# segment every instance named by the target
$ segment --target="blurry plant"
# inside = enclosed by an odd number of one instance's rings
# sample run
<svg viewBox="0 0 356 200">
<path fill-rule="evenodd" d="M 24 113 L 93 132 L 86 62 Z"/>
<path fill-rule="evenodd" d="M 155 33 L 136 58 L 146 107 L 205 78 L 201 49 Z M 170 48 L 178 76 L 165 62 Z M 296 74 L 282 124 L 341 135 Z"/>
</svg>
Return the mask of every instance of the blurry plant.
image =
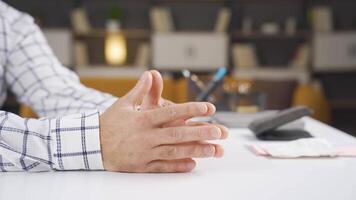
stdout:
<svg viewBox="0 0 356 200">
<path fill-rule="evenodd" d="M 113 5 L 115 6 L 111 6 L 109 10 L 108 17 L 108 19 L 113 20 L 118 20 L 120 21 L 122 17 L 122 11 L 119 6 Z"/>
</svg>

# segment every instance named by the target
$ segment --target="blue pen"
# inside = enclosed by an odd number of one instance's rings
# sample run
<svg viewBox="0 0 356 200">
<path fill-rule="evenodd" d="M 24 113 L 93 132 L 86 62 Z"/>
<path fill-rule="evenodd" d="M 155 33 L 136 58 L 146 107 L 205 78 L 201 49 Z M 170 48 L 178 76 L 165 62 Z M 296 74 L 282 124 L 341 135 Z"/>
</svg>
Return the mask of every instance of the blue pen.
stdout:
<svg viewBox="0 0 356 200">
<path fill-rule="evenodd" d="M 215 75 L 214 74 L 213 80 L 210 81 L 207 86 L 205 90 L 200 93 L 196 99 L 198 101 L 206 101 L 207 97 L 216 89 L 219 84 L 223 79 L 227 72 L 227 69 L 224 67 L 220 67 L 222 68 L 219 68 Z"/>
</svg>

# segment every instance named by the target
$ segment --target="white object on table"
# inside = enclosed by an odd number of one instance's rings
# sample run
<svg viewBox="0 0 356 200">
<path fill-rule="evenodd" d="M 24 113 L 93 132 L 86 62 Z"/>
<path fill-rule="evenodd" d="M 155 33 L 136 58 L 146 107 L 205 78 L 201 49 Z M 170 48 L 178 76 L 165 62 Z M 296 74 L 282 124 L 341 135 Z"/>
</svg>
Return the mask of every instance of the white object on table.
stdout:
<svg viewBox="0 0 356 200">
<path fill-rule="evenodd" d="M 356 200 L 356 158 L 286 159 L 274 159 L 256 156 L 245 147 L 245 143 L 256 142 L 255 136 L 245 129 L 235 129 L 231 131 L 229 139 L 223 142 L 226 153 L 225 157 L 220 159 L 199 159 L 197 167 L 193 172 L 180 174 L 142 174 L 95 172 L 65 172 L 43 173 L 0 173 L 0 199 L 47 199 L 60 200 L 77 199 L 96 200 L 101 199 L 105 200 L 130 199 L 168 199 L 172 200 L 195 199 L 215 200 L 219 199 L 228 200 L 286 200 L 314 200 L 318 199 L 327 200 Z M 325 138 L 334 145 L 347 145 L 356 144 L 355 138 L 310 118 L 305 118 L 307 130 L 317 137 Z"/>
</svg>

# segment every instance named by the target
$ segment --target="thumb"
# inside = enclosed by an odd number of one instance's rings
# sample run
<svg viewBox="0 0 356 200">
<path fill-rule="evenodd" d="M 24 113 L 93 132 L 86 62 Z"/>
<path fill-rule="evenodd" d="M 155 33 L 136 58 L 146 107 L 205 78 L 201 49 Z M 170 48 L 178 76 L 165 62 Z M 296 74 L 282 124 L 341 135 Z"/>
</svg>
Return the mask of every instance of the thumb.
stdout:
<svg viewBox="0 0 356 200">
<path fill-rule="evenodd" d="M 142 102 L 144 98 L 149 92 L 152 86 L 152 76 L 150 72 L 146 71 L 140 78 L 139 80 L 133 89 L 129 91 L 129 92 L 126 96 L 129 103 L 133 105 L 140 105 Z"/>
<path fill-rule="evenodd" d="M 163 89 L 163 80 L 161 75 L 158 71 L 154 70 L 149 71 L 151 72 L 153 80 L 152 81 L 152 86 L 149 92 L 149 93 L 144 99 L 142 103 L 142 106 L 145 108 L 149 109 L 149 108 L 158 106 L 160 102 L 159 102 L 161 98 Z"/>
</svg>

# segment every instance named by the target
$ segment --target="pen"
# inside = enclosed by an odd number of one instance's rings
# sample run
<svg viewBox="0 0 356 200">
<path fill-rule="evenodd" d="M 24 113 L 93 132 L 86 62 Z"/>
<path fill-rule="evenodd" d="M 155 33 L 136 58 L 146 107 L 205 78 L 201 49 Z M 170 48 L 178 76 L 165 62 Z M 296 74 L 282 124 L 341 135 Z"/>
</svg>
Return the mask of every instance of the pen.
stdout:
<svg viewBox="0 0 356 200">
<path fill-rule="evenodd" d="M 192 82 L 195 89 L 197 93 L 200 93 L 206 89 L 206 85 L 198 78 L 198 76 L 190 72 L 189 70 L 185 69 L 182 71 L 183 76 L 188 79 Z M 213 95 L 209 95 L 207 98 L 209 102 L 213 102 L 212 103 L 216 101 L 216 97 Z"/>
<path fill-rule="evenodd" d="M 208 84 L 205 90 L 204 90 L 200 93 L 196 99 L 196 101 L 206 101 L 207 97 L 216 89 L 223 79 L 227 72 L 227 69 L 224 67 L 222 67 L 218 69 L 218 70 L 211 81 Z"/>
</svg>

